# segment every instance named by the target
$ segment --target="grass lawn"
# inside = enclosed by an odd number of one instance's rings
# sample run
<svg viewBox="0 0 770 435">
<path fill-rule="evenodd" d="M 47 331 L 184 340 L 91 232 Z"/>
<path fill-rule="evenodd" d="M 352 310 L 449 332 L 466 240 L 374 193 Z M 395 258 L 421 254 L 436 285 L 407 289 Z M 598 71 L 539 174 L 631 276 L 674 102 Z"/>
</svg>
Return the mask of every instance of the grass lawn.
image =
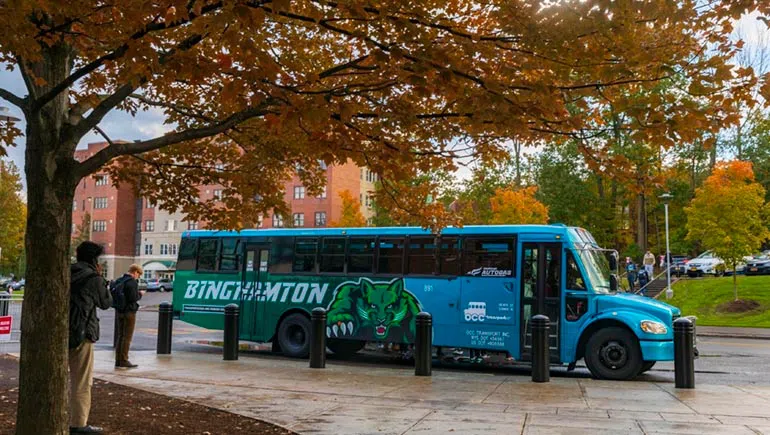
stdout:
<svg viewBox="0 0 770 435">
<path fill-rule="evenodd" d="M 738 299 L 750 299 L 761 303 L 760 309 L 746 313 L 716 313 L 716 307 L 734 299 L 733 277 L 693 279 L 684 279 L 673 286 L 674 296 L 671 300 L 666 301 L 662 294 L 661 300 L 678 307 L 682 310 L 683 315 L 694 315 L 698 317 L 697 324 L 711 326 L 756 327 L 770 327 L 770 276 L 742 276 L 738 275 Z"/>
</svg>

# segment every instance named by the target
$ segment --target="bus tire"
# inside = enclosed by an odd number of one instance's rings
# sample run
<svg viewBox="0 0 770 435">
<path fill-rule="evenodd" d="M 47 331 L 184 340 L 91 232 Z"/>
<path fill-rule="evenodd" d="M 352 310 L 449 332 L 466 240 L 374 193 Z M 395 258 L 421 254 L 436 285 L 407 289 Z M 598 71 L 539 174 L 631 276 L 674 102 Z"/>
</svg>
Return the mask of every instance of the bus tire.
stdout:
<svg viewBox="0 0 770 435">
<path fill-rule="evenodd" d="M 656 361 L 644 361 L 642 365 L 641 369 L 639 373 L 640 374 L 644 373 L 650 370 L 656 363 Z"/>
<path fill-rule="evenodd" d="M 346 358 L 351 356 L 363 349 L 366 344 L 365 341 L 354 340 L 350 340 L 330 339 L 327 344 L 327 347 L 336 355 L 342 358 Z"/>
<path fill-rule="evenodd" d="M 619 327 L 608 327 L 596 331 L 587 342 L 585 352 L 585 363 L 594 378 L 612 380 L 626 380 L 631 379 L 638 375 L 643 365 L 642 354 L 636 337 L 627 329 Z"/>
<path fill-rule="evenodd" d="M 295 358 L 306 358 L 309 354 L 311 327 L 310 319 L 304 315 L 297 312 L 286 317 L 279 326 L 278 330 L 277 339 L 282 352 L 284 355 Z"/>
</svg>

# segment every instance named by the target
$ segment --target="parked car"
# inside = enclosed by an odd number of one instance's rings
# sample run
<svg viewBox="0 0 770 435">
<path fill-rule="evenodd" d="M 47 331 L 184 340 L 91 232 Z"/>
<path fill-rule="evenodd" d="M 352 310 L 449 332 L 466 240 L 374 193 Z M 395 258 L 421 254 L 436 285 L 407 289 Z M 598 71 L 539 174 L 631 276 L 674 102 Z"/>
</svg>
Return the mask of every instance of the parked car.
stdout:
<svg viewBox="0 0 770 435">
<path fill-rule="evenodd" d="M 706 251 L 688 262 L 686 267 L 688 276 L 693 277 L 698 277 L 706 275 L 711 275 L 718 276 L 724 274 L 725 270 L 725 262 L 712 254 L 711 251 Z"/>
<path fill-rule="evenodd" d="M 763 255 L 747 262 L 745 270 L 745 275 L 757 275 L 770 274 L 770 256 Z"/>
<path fill-rule="evenodd" d="M 144 290 L 146 291 L 148 286 L 147 281 L 143 278 L 139 278 L 138 281 L 138 290 Z"/>
<path fill-rule="evenodd" d="M 25 279 L 21 278 L 23 279 L 16 281 L 12 281 L 7 285 L 7 289 L 10 291 L 23 291 L 25 287 Z"/>
<path fill-rule="evenodd" d="M 154 278 L 147 280 L 147 291 L 153 292 L 156 291 L 162 291 L 160 292 L 171 291 L 173 288 L 173 281 L 169 279 L 165 278 L 159 279 Z"/>
<path fill-rule="evenodd" d="M 672 255 L 671 258 L 672 265 L 671 269 L 671 273 L 677 276 L 681 276 L 687 273 L 687 264 L 690 260 L 689 256 L 681 255 Z"/>
</svg>

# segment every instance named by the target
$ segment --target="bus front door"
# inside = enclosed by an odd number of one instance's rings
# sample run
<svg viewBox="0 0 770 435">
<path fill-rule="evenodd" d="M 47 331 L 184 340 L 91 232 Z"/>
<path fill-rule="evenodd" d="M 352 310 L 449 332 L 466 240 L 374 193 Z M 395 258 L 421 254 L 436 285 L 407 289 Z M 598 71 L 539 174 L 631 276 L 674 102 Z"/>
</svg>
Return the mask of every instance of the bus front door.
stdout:
<svg viewBox="0 0 770 435">
<path fill-rule="evenodd" d="M 559 362 L 559 335 L 561 312 L 561 243 L 523 243 L 521 260 L 521 332 L 521 352 L 523 360 L 531 360 L 532 342 L 532 334 L 530 321 L 533 316 L 539 314 L 546 315 L 550 320 L 549 340 L 550 357 L 552 362 Z"/>
<path fill-rule="evenodd" d="M 265 302 L 261 291 L 267 278 L 269 251 L 269 246 L 263 245 L 247 245 L 245 249 L 244 262 L 244 271 L 241 286 L 242 290 L 239 303 L 240 307 L 240 336 L 246 339 L 255 341 L 264 340 L 265 330 Z"/>
</svg>

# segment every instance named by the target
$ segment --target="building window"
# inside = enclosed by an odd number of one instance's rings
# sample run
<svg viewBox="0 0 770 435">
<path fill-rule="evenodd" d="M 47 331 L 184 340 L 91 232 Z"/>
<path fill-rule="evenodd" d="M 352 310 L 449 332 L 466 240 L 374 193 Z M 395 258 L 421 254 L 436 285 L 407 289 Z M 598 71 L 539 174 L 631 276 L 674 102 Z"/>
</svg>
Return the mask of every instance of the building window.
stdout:
<svg viewBox="0 0 770 435">
<path fill-rule="evenodd" d="M 323 199 L 327 198 L 327 188 L 328 187 L 324 186 L 322 191 L 318 197 L 318 198 Z"/>
<path fill-rule="evenodd" d="M 142 223 L 141 221 L 137 221 L 136 224 L 136 230 L 137 232 L 141 232 L 142 227 Z"/>
<path fill-rule="evenodd" d="M 162 255 L 167 255 L 169 254 L 168 245 L 163 243 L 159 245 L 159 254 Z"/>
<path fill-rule="evenodd" d="M 76 224 L 73 223 L 71 229 L 71 234 L 73 234 L 73 236 L 76 232 L 77 231 Z"/>
<path fill-rule="evenodd" d="M 73 211 L 76 211 L 77 209 L 77 200 L 73 200 L 73 208 L 72 206 Z"/>
<path fill-rule="evenodd" d="M 98 175 L 94 177 L 95 179 L 95 185 L 98 186 L 103 186 L 108 184 L 108 177 L 105 175 Z"/>
<path fill-rule="evenodd" d="M 177 244 L 170 244 L 169 247 L 169 255 L 177 255 L 178 251 L 177 250 Z"/>
<path fill-rule="evenodd" d="M 304 199 L 305 197 L 305 187 L 303 186 L 294 186 L 294 199 Z"/>
<path fill-rule="evenodd" d="M 198 228 L 198 222 L 188 222 L 188 230 L 197 230 Z"/>
<path fill-rule="evenodd" d="M 107 197 L 98 197 L 94 199 L 94 208 L 97 209 L 106 209 L 108 206 L 108 202 Z"/>
<path fill-rule="evenodd" d="M 274 214 L 272 218 L 273 227 L 278 228 L 284 227 L 283 226 L 283 219 L 282 215 Z"/>
<path fill-rule="evenodd" d="M 153 278 L 152 275 L 153 272 L 151 271 L 144 271 L 143 278 L 147 280 Z"/>
<path fill-rule="evenodd" d="M 364 180 L 364 169 L 361 169 L 360 172 L 360 179 L 363 180 Z"/>
<path fill-rule="evenodd" d="M 215 170 L 218 172 L 223 172 L 224 170 L 224 164 L 220 163 L 219 163 L 215 165 Z"/>
<path fill-rule="evenodd" d="M 167 231 L 171 232 L 176 231 L 177 226 L 176 225 L 176 221 L 174 220 L 168 220 L 167 222 L 167 226 L 166 231 Z"/>
<path fill-rule="evenodd" d="M 315 212 L 315 226 L 318 227 L 322 227 L 326 226 L 326 212 Z"/>
<path fill-rule="evenodd" d="M 152 255 L 153 253 L 153 245 L 151 244 L 145 244 L 144 249 L 144 254 L 147 255 Z"/>
<path fill-rule="evenodd" d="M 261 215 L 259 215 L 257 219 L 257 228 L 261 228 L 263 225 L 263 216 Z"/>
<path fill-rule="evenodd" d="M 154 221 L 152 220 L 146 220 L 145 223 L 145 231 L 152 232 L 150 231 L 154 231 Z"/>
<path fill-rule="evenodd" d="M 105 220 L 94 220 L 93 223 L 93 232 L 105 232 L 106 230 L 106 224 L 107 224 Z"/>
<path fill-rule="evenodd" d="M 222 197 L 222 190 L 220 189 L 215 189 L 213 192 L 213 196 L 215 199 L 220 200 Z"/>
<path fill-rule="evenodd" d="M 146 199 L 145 202 L 145 206 L 147 209 L 151 209 L 154 208 L 154 204 L 152 203 L 150 199 Z"/>
<path fill-rule="evenodd" d="M 137 256 L 141 255 L 141 246 L 142 245 L 138 244 L 136 245 L 135 246 L 135 256 Z"/>
<path fill-rule="evenodd" d="M 294 213 L 293 216 L 293 226 L 296 227 L 303 227 L 304 225 L 304 213 Z"/>
</svg>

